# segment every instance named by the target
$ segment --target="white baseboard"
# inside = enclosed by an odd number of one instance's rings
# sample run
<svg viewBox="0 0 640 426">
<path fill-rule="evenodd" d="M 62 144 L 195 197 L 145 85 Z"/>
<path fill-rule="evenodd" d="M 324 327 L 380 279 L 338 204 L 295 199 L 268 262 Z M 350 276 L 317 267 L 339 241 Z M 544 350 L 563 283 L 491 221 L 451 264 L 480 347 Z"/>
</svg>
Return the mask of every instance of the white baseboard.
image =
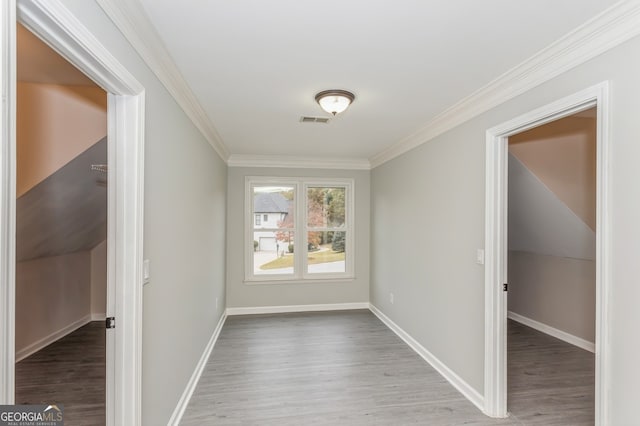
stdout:
<svg viewBox="0 0 640 426">
<path fill-rule="evenodd" d="M 25 348 L 18 350 L 15 355 L 16 363 L 24 359 L 52 343 L 69 334 L 92 321 L 92 315 L 88 315 L 78 320 L 77 320 L 61 329 L 54 332 L 25 347 Z"/>
<path fill-rule="evenodd" d="M 92 313 L 91 316 L 91 321 L 105 321 L 106 319 L 106 313 Z"/>
<path fill-rule="evenodd" d="M 595 354 L 595 343 L 586 340 L 550 326 L 513 312 L 509 310 L 507 317 L 513 320 L 536 330 L 554 337 Z"/>
<path fill-rule="evenodd" d="M 314 312 L 321 311 L 352 310 L 359 309 L 369 309 L 369 302 L 355 302 L 353 303 L 321 304 L 305 305 L 274 306 L 254 307 L 245 307 L 227 308 L 226 312 L 228 316 L 237 315 L 267 314 L 276 313 Z"/>
<path fill-rule="evenodd" d="M 209 358 L 221 331 L 227 316 L 224 312 L 215 328 L 211 337 L 183 393 L 168 423 L 168 426 L 178 426 L 186 409 Z"/>
<path fill-rule="evenodd" d="M 477 391 L 419 343 L 371 303 L 369 308 L 384 324 L 394 332 L 410 347 L 426 361 L 465 397 L 477 407 L 480 411 L 484 412 L 484 397 Z"/>
</svg>

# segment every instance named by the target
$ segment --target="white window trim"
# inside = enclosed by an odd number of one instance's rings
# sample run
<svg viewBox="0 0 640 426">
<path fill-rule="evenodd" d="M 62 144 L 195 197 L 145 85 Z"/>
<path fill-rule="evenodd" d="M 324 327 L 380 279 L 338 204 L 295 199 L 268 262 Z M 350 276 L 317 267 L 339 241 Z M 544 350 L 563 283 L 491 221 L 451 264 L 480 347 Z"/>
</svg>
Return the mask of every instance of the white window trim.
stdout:
<svg viewBox="0 0 640 426">
<path fill-rule="evenodd" d="M 345 178 L 280 177 L 246 176 L 245 181 L 245 242 L 244 246 L 245 256 L 245 283 L 251 284 L 298 283 L 349 281 L 354 279 L 355 237 L 354 217 L 355 213 L 355 184 L 353 179 Z M 253 220 L 254 216 L 252 190 L 253 186 L 290 186 L 294 188 L 295 198 L 294 245 L 296 249 L 294 268 L 294 274 L 284 274 L 254 275 L 253 268 Z M 308 254 L 308 247 L 306 243 L 307 219 L 307 191 L 308 187 L 345 187 L 345 229 L 345 272 L 339 273 L 307 273 L 306 268 L 306 262 Z"/>
</svg>

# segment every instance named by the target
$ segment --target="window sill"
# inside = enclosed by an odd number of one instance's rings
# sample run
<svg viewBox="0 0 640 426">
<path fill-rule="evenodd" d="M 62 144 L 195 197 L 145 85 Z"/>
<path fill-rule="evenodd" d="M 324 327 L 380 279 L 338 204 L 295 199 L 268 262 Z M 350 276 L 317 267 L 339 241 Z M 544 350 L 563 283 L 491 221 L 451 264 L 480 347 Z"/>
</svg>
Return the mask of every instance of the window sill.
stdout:
<svg viewBox="0 0 640 426">
<path fill-rule="evenodd" d="M 242 284 L 249 285 L 278 285 L 285 284 L 283 285 L 319 284 L 328 284 L 343 283 L 352 282 L 357 278 L 354 276 L 346 276 L 343 278 L 328 278 L 324 279 L 320 278 L 316 279 L 273 279 L 269 280 L 253 279 L 249 280 L 245 279 Z"/>
</svg>

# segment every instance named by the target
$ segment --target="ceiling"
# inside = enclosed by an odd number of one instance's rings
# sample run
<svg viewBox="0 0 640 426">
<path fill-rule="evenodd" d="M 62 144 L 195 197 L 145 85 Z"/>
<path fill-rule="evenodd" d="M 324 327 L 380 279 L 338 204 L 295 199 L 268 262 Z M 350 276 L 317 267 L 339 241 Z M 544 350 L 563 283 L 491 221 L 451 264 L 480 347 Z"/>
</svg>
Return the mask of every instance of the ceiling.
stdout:
<svg viewBox="0 0 640 426">
<path fill-rule="evenodd" d="M 186 2 L 139 0 L 172 58 L 231 154 L 250 155 L 368 159 L 418 131 L 444 110 L 481 88 L 613 4 L 614 0 L 540 0 L 536 1 L 488 0 L 375 1 L 367 0 L 328 0 L 312 4 L 287 0 L 199 1 Z M 300 123 L 300 116 L 326 116 L 313 99 L 318 91 L 335 88 L 351 90 L 357 98 L 351 107 L 328 124 Z"/>
<path fill-rule="evenodd" d="M 86 86 L 96 86 L 94 82 L 63 58 L 22 25 L 18 23 L 17 28 L 17 80 L 23 82 L 49 84 Z"/>
</svg>

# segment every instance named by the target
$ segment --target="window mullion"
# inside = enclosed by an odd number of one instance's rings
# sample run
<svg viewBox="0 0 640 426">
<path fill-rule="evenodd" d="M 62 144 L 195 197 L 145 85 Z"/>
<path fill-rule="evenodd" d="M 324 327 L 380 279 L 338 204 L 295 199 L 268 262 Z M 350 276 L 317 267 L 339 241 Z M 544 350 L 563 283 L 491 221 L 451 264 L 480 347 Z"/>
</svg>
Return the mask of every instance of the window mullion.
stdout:
<svg viewBox="0 0 640 426">
<path fill-rule="evenodd" d="M 306 222 L 307 221 L 306 200 L 306 185 L 297 185 L 296 196 L 297 210 L 299 213 L 296 218 L 296 226 L 299 232 L 297 232 L 297 246 L 295 250 L 299 254 L 296 258 L 296 277 L 301 278 L 304 276 L 306 269 L 308 247 L 306 243 L 307 239 Z"/>
<path fill-rule="evenodd" d="M 308 225 L 309 218 L 308 217 L 308 207 L 307 192 L 305 189 L 305 230 L 304 235 L 305 239 L 304 246 L 305 251 L 304 258 L 304 269 L 302 270 L 304 279 L 308 278 L 309 272 L 308 267 L 309 269 L 309 263 L 308 265 L 309 257 L 309 242 L 308 238 L 309 234 L 313 230 Z"/>
</svg>

